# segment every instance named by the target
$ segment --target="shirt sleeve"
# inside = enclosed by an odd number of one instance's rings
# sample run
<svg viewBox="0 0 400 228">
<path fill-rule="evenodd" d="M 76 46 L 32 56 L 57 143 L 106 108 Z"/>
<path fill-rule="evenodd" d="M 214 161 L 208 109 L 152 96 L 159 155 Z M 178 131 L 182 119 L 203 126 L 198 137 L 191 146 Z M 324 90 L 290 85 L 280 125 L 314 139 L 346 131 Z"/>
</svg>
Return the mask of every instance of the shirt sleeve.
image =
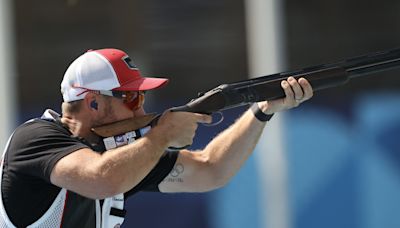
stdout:
<svg viewBox="0 0 400 228">
<path fill-rule="evenodd" d="M 170 172 L 173 168 L 176 162 L 179 153 L 178 151 L 175 151 L 171 152 L 165 152 L 156 165 L 148 175 L 137 185 L 132 189 L 129 191 L 125 193 L 125 197 L 128 197 L 140 191 L 144 191 L 159 192 L 159 190 L 158 186 Z"/>
<path fill-rule="evenodd" d="M 89 147 L 76 138 L 72 137 L 70 132 L 58 123 L 42 120 L 35 120 L 24 124 L 17 128 L 13 135 L 8 148 L 7 153 L 9 164 L 8 166 L 10 170 L 24 175 L 37 177 L 50 183 L 50 175 L 56 163 L 65 156 L 77 150 Z"/>
</svg>

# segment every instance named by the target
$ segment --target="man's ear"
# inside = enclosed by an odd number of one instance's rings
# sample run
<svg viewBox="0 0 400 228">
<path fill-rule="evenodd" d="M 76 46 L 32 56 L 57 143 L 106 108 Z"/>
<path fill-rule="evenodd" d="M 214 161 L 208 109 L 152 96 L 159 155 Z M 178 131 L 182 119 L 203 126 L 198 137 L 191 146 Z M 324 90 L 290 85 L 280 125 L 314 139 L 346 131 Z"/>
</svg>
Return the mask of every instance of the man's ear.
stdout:
<svg viewBox="0 0 400 228">
<path fill-rule="evenodd" d="M 96 100 L 96 96 L 93 94 L 92 93 L 88 93 L 85 97 L 84 100 L 85 98 L 85 104 L 88 109 L 96 111 L 98 110 L 98 104 Z"/>
<path fill-rule="evenodd" d="M 98 102 L 97 104 L 96 100 L 92 100 L 90 103 L 90 107 L 95 110 L 98 110 Z"/>
</svg>

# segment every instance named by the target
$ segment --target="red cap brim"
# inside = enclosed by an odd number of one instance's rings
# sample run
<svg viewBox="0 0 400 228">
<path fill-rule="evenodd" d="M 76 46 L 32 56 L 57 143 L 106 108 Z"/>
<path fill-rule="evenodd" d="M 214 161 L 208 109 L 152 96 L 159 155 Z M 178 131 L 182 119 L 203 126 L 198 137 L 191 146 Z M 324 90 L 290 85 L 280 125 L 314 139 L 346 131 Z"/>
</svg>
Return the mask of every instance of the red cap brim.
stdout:
<svg viewBox="0 0 400 228">
<path fill-rule="evenodd" d="M 130 82 L 120 87 L 119 87 L 112 90 L 119 91 L 141 91 L 150 90 L 162 87 L 168 83 L 168 79 L 164 78 L 155 78 L 147 77 L 143 77 L 138 79 L 137 79 Z"/>
</svg>

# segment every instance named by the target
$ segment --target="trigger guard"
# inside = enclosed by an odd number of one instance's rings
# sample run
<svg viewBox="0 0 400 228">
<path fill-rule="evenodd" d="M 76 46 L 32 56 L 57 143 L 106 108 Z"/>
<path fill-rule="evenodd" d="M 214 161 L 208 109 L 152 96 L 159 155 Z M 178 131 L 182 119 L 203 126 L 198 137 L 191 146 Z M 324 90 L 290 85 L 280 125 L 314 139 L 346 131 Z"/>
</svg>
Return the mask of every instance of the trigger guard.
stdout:
<svg viewBox="0 0 400 228">
<path fill-rule="evenodd" d="M 211 124 L 206 123 L 202 123 L 203 126 L 210 127 L 215 126 L 221 123 L 224 119 L 223 113 L 221 112 L 216 112 L 212 114 L 219 114 L 220 117 L 218 121 L 210 123 Z M 213 119 L 214 121 L 214 118 Z"/>
</svg>

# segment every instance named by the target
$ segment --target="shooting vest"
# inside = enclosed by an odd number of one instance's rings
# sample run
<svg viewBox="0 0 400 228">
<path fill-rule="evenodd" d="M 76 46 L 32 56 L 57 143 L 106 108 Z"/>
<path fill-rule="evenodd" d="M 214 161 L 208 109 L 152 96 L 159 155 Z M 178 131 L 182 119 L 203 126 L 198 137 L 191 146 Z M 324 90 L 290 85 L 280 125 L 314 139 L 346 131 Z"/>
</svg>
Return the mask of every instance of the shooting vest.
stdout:
<svg viewBox="0 0 400 228">
<path fill-rule="evenodd" d="M 124 206 L 124 194 L 119 194 L 105 199 L 104 198 L 102 206 L 100 206 L 100 200 L 95 200 L 96 208 L 96 228 L 118 228 L 123 223 L 124 219 L 124 214 L 122 213 Z M 51 205 L 47 210 L 38 220 L 26 227 L 30 228 L 50 228 L 61 227 L 63 215 L 67 197 L 68 191 L 64 188 L 62 188 L 55 199 Z M 3 174 L 3 166 L 5 154 L 9 146 L 9 144 L 13 135 L 11 135 L 8 141 L 4 150 L 3 155 L 1 159 L 0 172 L 0 228 L 15 228 L 16 226 L 12 223 L 7 214 L 3 203 L 3 199 L 2 195 L 1 186 Z M 53 117 L 50 117 L 48 112 L 46 111 L 42 118 L 43 119 L 48 118 L 53 119 Z"/>
</svg>

